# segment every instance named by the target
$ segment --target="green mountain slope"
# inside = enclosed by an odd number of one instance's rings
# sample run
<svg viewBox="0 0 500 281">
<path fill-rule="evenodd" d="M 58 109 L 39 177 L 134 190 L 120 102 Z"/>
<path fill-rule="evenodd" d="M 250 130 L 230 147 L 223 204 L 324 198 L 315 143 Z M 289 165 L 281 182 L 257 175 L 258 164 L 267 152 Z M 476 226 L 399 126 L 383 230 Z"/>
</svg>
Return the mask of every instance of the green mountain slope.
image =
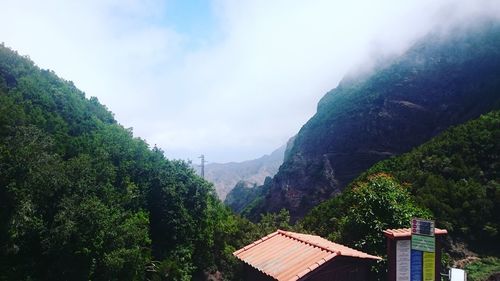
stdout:
<svg viewBox="0 0 500 281">
<path fill-rule="evenodd" d="M 0 50 L 0 280 L 184 280 L 197 279 L 205 272 L 221 270 L 230 280 L 234 262 L 230 252 L 242 245 L 251 225 L 233 216 L 216 197 L 213 187 L 201 178 L 184 162 L 167 160 L 158 148 L 151 149 L 143 140 L 133 137 L 131 129 L 125 129 L 115 121 L 113 115 L 95 98 L 89 99 L 70 82 L 60 79 L 51 71 L 39 69 L 28 59 L 1 45 Z"/>
<path fill-rule="evenodd" d="M 391 156 L 402 154 L 427 141 L 449 127 L 477 117 L 481 114 L 500 107 L 500 23 L 486 21 L 473 26 L 457 27 L 444 34 L 429 35 L 418 42 L 403 55 L 377 68 L 370 74 L 347 77 L 333 90 L 325 95 L 319 103 L 317 112 L 302 128 L 278 173 L 268 187 L 268 192 L 254 204 L 248 214 L 253 219 L 257 219 L 260 213 L 276 212 L 283 208 L 289 209 L 293 220 L 299 218 L 318 203 L 340 193 L 346 185 L 375 163 Z"/>
<path fill-rule="evenodd" d="M 386 191 L 388 183 L 373 185 L 372 193 L 365 191 L 360 191 L 360 187 L 367 183 L 373 183 L 375 178 L 383 177 L 390 178 L 392 183 L 400 187 L 399 194 L 411 195 L 410 203 L 431 212 L 425 215 L 436 219 L 437 227 L 446 228 L 453 242 L 465 242 L 470 249 L 476 252 L 499 256 L 500 252 L 500 183 L 500 111 L 494 111 L 464 124 L 450 129 L 408 153 L 377 163 L 358 178 L 338 197 L 329 200 L 312 209 L 302 222 L 305 228 L 320 235 L 325 235 L 347 244 L 353 244 L 365 249 L 375 247 L 374 251 L 381 253 L 385 251 L 381 230 L 388 228 L 409 226 L 409 219 L 402 220 L 394 219 L 394 210 L 405 205 L 404 200 L 375 200 L 374 198 L 391 198 Z M 361 208 L 369 200 L 371 211 L 366 211 Z M 368 237 L 373 237 L 373 243 L 362 243 Z M 363 220 L 356 213 L 367 214 Z M 400 216 L 406 212 L 397 211 Z"/>
<path fill-rule="evenodd" d="M 243 213 L 244 209 L 248 207 L 248 204 L 263 194 L 263 186 L 258 186 L 249 182 L 239 181 L 234 187 L 224 200 L 224 204 L 230 208 L 237 213 Z M 269 184 L 272 178 L 268 177 L 264 182 L 264 185 Z"/>
</svg>

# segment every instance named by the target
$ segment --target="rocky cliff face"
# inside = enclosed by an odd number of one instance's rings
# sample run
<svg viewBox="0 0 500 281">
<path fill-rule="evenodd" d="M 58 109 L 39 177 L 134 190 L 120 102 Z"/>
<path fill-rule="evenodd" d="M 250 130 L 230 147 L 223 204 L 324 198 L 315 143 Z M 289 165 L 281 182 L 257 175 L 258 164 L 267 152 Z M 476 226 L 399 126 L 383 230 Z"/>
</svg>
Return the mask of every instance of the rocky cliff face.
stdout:
<svg viewBox="0 0 500 281">
<path fill-rule="evenodd" d="M 488 22 L 473 27 L 457 28 L 444 35 L 429 35 L 411 48 L 403 55 L 376 69 L 369 75 L 347 77 L 336 88 L 325 95 L 319 103 L 317 112 L 302 128 L 278 173 L 268 187 L 268 191 L 263 200 L 251 210 L 250 217 L 256 218 L 258 213 L 270 211 L 274 212 L 284 208 L 289 209 L 293 220 L 301 217 L 316 204 L 342 191 L 345 186 L 362 172 L 380 160 L 409 151 L 413 147 L 423 143 L 450 126 L 462 123 L 500 106 L 500 23 Z"/>
</svg>

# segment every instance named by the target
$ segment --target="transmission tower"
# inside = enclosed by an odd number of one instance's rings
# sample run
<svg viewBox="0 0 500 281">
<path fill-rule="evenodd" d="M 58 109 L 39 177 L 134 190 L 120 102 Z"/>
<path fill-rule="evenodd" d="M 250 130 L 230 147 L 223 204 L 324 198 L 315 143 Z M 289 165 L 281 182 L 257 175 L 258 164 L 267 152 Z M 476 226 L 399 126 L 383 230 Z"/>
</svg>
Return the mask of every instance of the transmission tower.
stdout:
<svg viewBox="0 0 500 281">
<path fill-rule="evenodd" d="M 201 158 L 201 177 L 204 178 L 204 170 L 205 166 L 204 168 L 206 161 L 205 162 L 205 157 L 203 154 L 198 158 Z"/>
</svg>

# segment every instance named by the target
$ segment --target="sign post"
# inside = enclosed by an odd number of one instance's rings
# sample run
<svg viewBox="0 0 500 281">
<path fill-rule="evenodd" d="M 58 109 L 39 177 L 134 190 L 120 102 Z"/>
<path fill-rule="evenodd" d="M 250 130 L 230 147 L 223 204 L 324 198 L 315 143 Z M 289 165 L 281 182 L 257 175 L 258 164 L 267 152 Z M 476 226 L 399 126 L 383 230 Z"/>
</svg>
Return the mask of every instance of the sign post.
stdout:
<svg viewBox="0 0 500 281">
<path fill-rule="evenodd" d="M 388 267 L 388 281 L 440 281 L 441 240 L 440 237 L 443 237 L 448 232 L 444 229 L 439 229 L 435 228 L 435 221 L 415 218 L 410 221 L 411 228 L 387 229 L 383 231 L 387 239 Z"/>
<path fill-rule="evenodd" d="M 415 218 L 412 219 L 411 236 L 412 261 L 411 272 L 412 276 L 411 281 L 435 281 L 436 270 L 435 263 L 435 232 L 434 221 Z"/>
</svg>

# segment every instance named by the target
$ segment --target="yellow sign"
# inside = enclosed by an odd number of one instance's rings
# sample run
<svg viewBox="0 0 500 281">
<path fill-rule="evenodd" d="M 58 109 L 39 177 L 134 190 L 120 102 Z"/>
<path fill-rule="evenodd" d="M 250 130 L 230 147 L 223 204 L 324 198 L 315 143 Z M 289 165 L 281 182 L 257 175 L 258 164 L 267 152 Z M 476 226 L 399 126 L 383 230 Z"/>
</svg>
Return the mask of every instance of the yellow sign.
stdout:
<svg viewBox="0 0 500 281">
<path fill-rule="evenodd" d="M 435 253 L 433 252 L 423 252 L 423 281 L 435 281 Z"/>
</svg>

